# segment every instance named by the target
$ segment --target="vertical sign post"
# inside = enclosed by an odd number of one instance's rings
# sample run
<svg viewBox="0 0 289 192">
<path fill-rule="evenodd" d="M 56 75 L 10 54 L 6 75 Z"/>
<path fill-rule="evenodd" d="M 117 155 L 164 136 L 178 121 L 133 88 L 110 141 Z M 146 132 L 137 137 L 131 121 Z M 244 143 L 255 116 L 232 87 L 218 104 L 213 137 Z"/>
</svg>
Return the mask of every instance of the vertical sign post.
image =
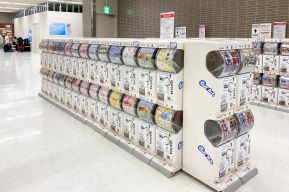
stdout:
<svg viewBox="0 0 289 192">
<path fill-rule="evenodd" d="M 160 16 L 160 38 L 174 38 L 174 12 L 167 12 L 165 13 L 161 13 Z"/>
</svg>

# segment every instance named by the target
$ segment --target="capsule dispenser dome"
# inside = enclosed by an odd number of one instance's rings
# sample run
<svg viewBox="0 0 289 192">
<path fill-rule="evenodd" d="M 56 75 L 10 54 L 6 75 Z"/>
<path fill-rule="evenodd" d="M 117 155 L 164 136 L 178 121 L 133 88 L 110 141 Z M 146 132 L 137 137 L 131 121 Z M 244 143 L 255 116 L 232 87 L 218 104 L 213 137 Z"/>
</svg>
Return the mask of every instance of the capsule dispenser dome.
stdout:
<svg viewBox="0 0 289 192">
<path fill-rule="evenodd" d="M 263 53 L 264 51 L 263 58 L 263 71 L 264 73 L 268 73 L 279 74 L 280 66 L 280 39 L 267 39 L 263 40 L 265 41 L 263 48 Z"/>
<path fill-rule="evenodd" d="M 278 91 L 279 75 L 267 73 L 264 73 L 262 77 L 262 101 L 260 104 L 260 106 L 267 107 L 265 108 L 275 109 L 277 105 L 278 99 Z"/>
</svg>

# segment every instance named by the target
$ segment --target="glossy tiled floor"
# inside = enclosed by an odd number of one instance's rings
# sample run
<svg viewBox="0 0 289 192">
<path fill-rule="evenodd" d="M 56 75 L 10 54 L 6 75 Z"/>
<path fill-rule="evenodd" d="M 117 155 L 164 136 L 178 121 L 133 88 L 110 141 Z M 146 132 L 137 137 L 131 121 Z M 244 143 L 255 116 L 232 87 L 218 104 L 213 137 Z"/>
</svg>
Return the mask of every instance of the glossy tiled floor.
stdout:
<svg viewBox="0 0 289 192">
<path fill-rule="evenodd" d="M 181 171 L 174 177 L 169 179 L 164 176 L 95 132 L 37 96 L 40 89 L 39 63 L 41 55 L 32 53 L 8 53 L 4 54 L 1 49 L 0 56 L 0 192 L 85 192 L 108 191 L 125 191 L 129 192 L 166 191 L 187 191 L 204 192 L 213 190 L 187 174 Z M 253 129 L 252 160 L 257 166 L 260 174 L 236 191 L 241 192 L 289 192 L 288 176 L 289 168 L 288 164 L 289 154 L 289 114 L 252 106 L 256 121 L 255 128 Z"/>
</svg>

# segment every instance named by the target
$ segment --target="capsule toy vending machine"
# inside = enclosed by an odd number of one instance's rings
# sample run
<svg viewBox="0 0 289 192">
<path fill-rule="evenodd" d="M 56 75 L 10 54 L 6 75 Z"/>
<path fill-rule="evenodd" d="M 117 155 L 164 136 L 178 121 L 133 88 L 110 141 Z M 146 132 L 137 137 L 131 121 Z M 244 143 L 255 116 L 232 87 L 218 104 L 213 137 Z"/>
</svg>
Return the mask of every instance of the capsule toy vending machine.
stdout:
<svg viewBox="0 0 289 192">
<path fill-rule="evenodd" d="M 259 105 L 262 100 L 262 83 L 263 73 L 253 72 L 252 71 L 253 76 L 252 93 L 252 99 L 251 104 L 259 106 Z"/>
<path fill-rule="evenodd" d="M 138 103 L 137 110 L 137 114 L 139 118 L 138 135 L 138 146 L 134 149 L 133 154 L 135 156 L 144 162 L 148 164 L 150 164 L 151 159 L 152 160 L 156 153 L 156 127 L 155 117 L 154 117 L 157 106 L 156 104 L 152 103 L 142 100 L 141 99 Z"/>
<path fill-rule="evenodd" d="M 58 46 L 60 42 L 60 39 L 54 39 L 53 45 L 52 48 L 52 54 L 53 52 L 52 56 L 53 64 L 53 68 L 52 70 L 56 71 L 54 72 L 59 72 L 59 67 L 60 69 L 58 57 L 59 55 L 58 50 Z"/>
<path fill-rule="evenodd" d="M 62 107 L 64 107 L 66 103 L 66 91 L 65 80 L 67 76 L 66 76 L 62 74 L 60 74 L 58 79 L 60 87 L 60 91 L 59 96 L 60 94 L 59 99 L 59 101 Z"/>
<path fill-rule="evenodd" d="M 110 131 L 106 134 L 106 138 L 107 138 L 116 144 L 120 141 L 123 135 L 124 119 L 124 113 L 122 107 L 122 102 L 124 95 L 125 94 L 116 91 L 112 91 L 109 98 L 109 102 L 111 106 L 111 112 L 110 114 L 111 118 Z"/>
<path fill-rule="evenodd" d="M 82 82 L 82 80 L 74 78 L 72 78 L 72 106 L 70 110 L 73 116 L 78 117 L 78 115 L 81 110 L 81 98 L 82 100 L 81 96 L 80 91 L 80 86 Z"/>
<path fill-rule="evenodd" d="M 159 105 L 156 110 L 155 115 L 155 120 L 157 125 L 156 132 L 156 157 L 153 158 L 150 163 L 151 166 L 162 173 L 168 177 L 171 177 L 178 171 L 182 168 L 182 157 L 183 135 L 182 129 L 183 125 L 183 111 L 176 111 Z"/>
<path fill-rule="evenodd" d="M 55 72 L 53 76 L 54 90 L 54 95 L 53 99 L 57 102 L 61 101 L 60 100 L 60 87 L 61 87 L 59 83 L 59 78 L 60 74 L 56 72 Z"/>
<path fill-rule="evenodd" d="M 254 52 L 252 48 L 252 43 L 253 42 L 250 41 L 236 42 L 235 46 L 238 55 L 234 58 L 236 62 L 238 60 L 240 66 L 236 74 L 237 82 L 236 97 L 237 103 L 236 101 L 236 106 L 234 110 L 235 113 L 249 109 L 249 105 L 252 100 L 253 94 L 253 74 L 251 73 L 255 68 L 258 61 L 258 59 Z M 233 52 L 229 52 L 233 54 L 235 54 Z"/>
<path fill-rule="evenodd" d="M 159 41 L 159 48 L 157 52 L 155 62 L 158 70 L 157 73 L 157 99 L 158 105 L 160 105 L 173 110 L 182 110 L 183 102 L 183 91 L 184 81 L 183 77 L 184 59 L 184 41 L 179 41 L 171 42 L 167 40 L 165 41 Z"/>
<path fill-rule="evenodd" d="M 280 67 L 280 39 L 265 39 L 265 41 L 263 49 L 263 73 L 267 73 L 279 75 Z"/>
<path fill-rule="evenodd" d="M 247 163 L 239 172 L 235 170 L 235 147 L 236 143 L 234 139 L 238 134 L 238 125 L 235 117 L 234 110 L 237 104 L 236 94 L 237 88 L 237 81 L 236 74 L 240 67 L 236 46 L 236 42 L 230 41 L 208 40 L 187 40 L 185 45 L 184 74 L 184 80 L 187 84 L 184 88 L 183 113 L 183 141 L 185 144 L 183 147 L 183 162 L 182 169 L 186 172 L 218 191 L 234 191 L 247 181 L 257 174 L 257 169 L 251 164 L 248 169 Z M 238 176 L 243 174 L 243 177 Z"/>
<path fill-rule="evenodd" d="M 64 58 L 63 73 L 64 74 L 70 76 L 74 75 L 73 74 L 72 63 L 72 55 L 73 57 L 71 50 L 71 48 L 73 44 L 73 40 L 71 39 L 66 39 L 66 43 L 64 49 L 65 54 Z"/>
<path fill-rule="evenodd" d="M 289 39 L 283 39 L 281 40 L 280 53 L 280 75 L 285 76 L 289 76 Z"/>
<path fill-rule="evenodd" d="M 96 125 L 100 123 L 100 118 L 99 114 L 100 102 L 98 97 L 100 88 L 102 88 L 98 85 L 94 84 L 91 83 L 89 87 L 89 91 L 88 91 L 90 98 L 89 108 L 88 111 L 88 116 L 87 114 L 88 119 L 86 124 L 92 128 L 93 128 L 97 131 L 101 128 L 96 129 Z"/>
<path fill-rule="evenodd" d="M 79 90 L 81 95 L 80 96 L 80 106 L 79 113 L 82 121 L 87 121 L 89 116 L 89 109 L 91 101 L 91 99 L 89 95 L 89 91 L 90 83 L 86 81 L 81 81 L 81 84 L 79 86 Z"/>
<path fill-rule="evenodd" d="M 48 72 L 48 77 L 47 75 L 49 82 L 49 95 L 53 100 L 55 92 L 54 91 L 54 86 L 53 77 L 55 73 L 54 71 L 50 70 Z"/>
<path fill-rule="evenodd" d="M 110 126 L 111 126 L 111 108 L 109 101 L 112 90 L 105 87 L 101 87 L 98 94 L 98 98 L 100 102 L 99 105 L 99 125 L 100 130 L 99 132 L 104 136 L 111 130 Z"/>
<path fill-rule="evenodd" d="M 122 108 L 124 112 L 123 129 L 123 138 L 119 141 L 118 145 L 127 151 L 131 153 L 135 149 L 138 144 L 138 138 L 139 120 L 137 114 L 137 108 L 139 100 L 140 99 L 129 95 L 125 95 L 122 101 Z"/>
<path fill-rule="evenodd" d="M 81 78 L 81 73 L 80 68 L 81 60 L 79 52 L 79 50 L 81 43 L 81 39 L 73 39 L 73 43 L 71 47 L 71 51 L 72 55 L 71 59 L 72 65 L 72 71 L 69 73 L 72 74 L 72 77 L 77 78 Z"/>
<path fill-rule="evenodd" d="M 278 91 L 279 75 L 274 74 L 264 73 L 262 77 L 262 101 L 260 104 L 260 106 L 272 109 L 276 109 L 276 108 L 278 101 Z"/>
<path fill-rule="evenodd" d="M 256 66 L 254 70 L 254 72 L 263 73 L 263 48 L 264 40 L 260 39 L 250 39 L 251 42 L 252 40 L 252 47 L 254 52 L 257 57 L 257 61 Z"/>
<path fill-rule="evenodd" d="M 65 102 L 65 104 L 66 108 L 71 109 L 69 108 L 73 108 L 73 97 L 72 92 L 73 94 L 72 85 L 72 80 L 73 78 L 69 76 L 66 76 L 65 81 L 64 83 L 66 88 L 65 93 L 66 94 L 65 99 L 66 104 Z"/>
<path fill-rule="evenodd" d="M 137 56 L 137 61 L 140 68 L 139 69 L 139 98 L 145 101 L 147 101 L 153 103 L 157 103 L 157 68 L 155 62 L 157 51 L 158 51 L 159 43 L 158 41 L 148 40 L 140 40 L 139 43 L 139 48 Z"/>
<path fill-rule="evenodd" d="M 65 70 L 64 72 L 65 66 L 65 62 L 64 58 L 65 54 L 65 49 L 66 39 L 59 39 L 59 43 L 57 47 L 58 55 L 59 69 L 59 73 L 64 74 L 65 74 Z"/>
<path fill-rule="evenodd" d="M 88 68 L 89 74 L 88 80 L 87 81 L 92 83 L 95 84 L 99 85 L 100 83 L 100 78 L 99 63 L 101 62 L 98 56 L 99 40 L 97 39 L 90 39 L 89 44 L 90 44 L 88 50 L 88 55 L 90 59 Z"/>
<path fill-rule="evenodd" d="M 100 85 L 109 89 L 111 88 L 111 70 L 109 56 L 110 45 L 108 40 L 102 40 L 104 41 L 99 41 L 100 44 L 98 48 L 98 58 L 99 58 L 101 62 L 98 62 L 99 76 Z"/>
<path fill-rule="evenodd" d="M 79 58 L 80 68 L 80 78 L 85 81 L 89 81 L 90 80 L 89 73 L 90 58 L 89 57 L 89 45 L 90 47 L 89 41 L 91 40 L 87 39 L 82 39 L 81 42 L 81 44 L 79 48 L 79 54 L 81 58 L 80 60 Z"/>
<path fill-rule="evenodd" d="M 45 67 L 43 68 L 48 69 L 48 63 L 47 59 L 48 60 L 47 52 L 48 42 L 49 44 L 48 39 L 42 39 L 42 43 L 41 48 L 42 46 L 41 51 L 42 49 L 41 56 L 41 63 L 42 67 Z"/>
<path fill-rule="evenodd" d="M 53 49 L 54 39 L 49 39 L 48 48 L 47 46 L 48 55 L 47 53 L 48 64 L 48 68 L 49 70 L 53 70 Z"/>
<path fill-rule="evenodd" d="M 287 76 L 280 76 L 279 85 L 278 102 L 278 106 L 277 104 L 276 110 L 280 111 L 289 112 L 289 77 Z"/>
<path fill-rule="evenodd" d="M 124 42 L 120 40 L 112 40 L 114 41 L 109 41 L 109 45 L 111 45 L 110 49 L 109 50 L 109 59 L 111 63 L 110 62 L 111 79 L 110 84 L 111 82 L 111 89 L 118 92 L 123 93 L 124 93 L 124 67 L 122 57 L 122 55 L 124 47 Z"/>
</svg>

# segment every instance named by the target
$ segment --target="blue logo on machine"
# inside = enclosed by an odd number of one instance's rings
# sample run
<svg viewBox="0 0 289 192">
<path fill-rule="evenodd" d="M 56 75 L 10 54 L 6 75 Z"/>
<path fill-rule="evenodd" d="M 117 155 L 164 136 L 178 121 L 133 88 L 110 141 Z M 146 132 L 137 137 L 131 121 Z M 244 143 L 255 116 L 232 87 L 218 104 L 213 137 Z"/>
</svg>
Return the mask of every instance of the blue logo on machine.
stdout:
<svg viewBox="0 0 289 192">
<path fill-rule="evenodd" d="M 178 144 L 178 148 L 180 151 L 181 147 L 182 149 L 183 143 L 181 140 Z"/>
<path fill-rule="evenodd" d="M 213 97 L 215 96 L 215 92 L 211 89 L 213 88 L 211 88 L 206 85 L 206 81 L 202 80 L 200 80 L 199 83 L 199 85 L 207 90 L 212 96 Z"/>
<path fill-rule="evenodd" d="M 181 82 L 180 82 L 178 87 L 180 88 L 178 89 L 182 89 L 184 84 L 182 80 Z"/>
<path fill-rule="evenodd" d="M 201 145 L 199 145 L 198 148 L 199 151 L 202 152 L 202 153 L 210 163 L 212 165 L 213 165 L 213 161 L 210 157 L 205 151 L 205 148 Z"/>
</svg>

